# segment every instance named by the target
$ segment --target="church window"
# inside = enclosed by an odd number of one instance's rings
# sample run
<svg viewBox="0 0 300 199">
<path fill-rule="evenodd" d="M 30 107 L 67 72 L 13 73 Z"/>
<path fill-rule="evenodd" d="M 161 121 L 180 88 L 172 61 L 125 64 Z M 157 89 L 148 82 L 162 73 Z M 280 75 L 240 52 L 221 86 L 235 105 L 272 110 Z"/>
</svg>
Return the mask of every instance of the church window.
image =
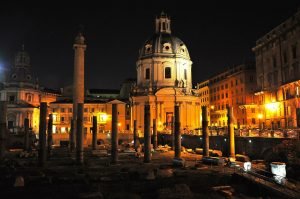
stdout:
<svg viewBox="0 0 300 199">
<path fill-rule="evenodd" d="M 167 78 L 171 78 L 171 67 L 165 67 L 165 76 L 166 80 Z"/>
<path fill-rule="evenodd" d="M 146 54 L 151 53 L 152 47 L 153 46 L 149 44 L 148 43 L 145 47 Z"/>
<path fill-rule="evenodd" d="M 31 102 L 32 100 L 32 96 L 30 95 L 28 95 L 28 101 Z"/>
<path fill-rule="evenodd" d="M 146 68 L 145 73 L 145 79 L 150 79 L 150 68 Z"/>
<path fill-rule="evenodd" d="M 9 96 L 9 102 L 14 102 L 15 100 L 15 96 Z"/>
<path fill-rule="evenodd" d="M 187 69 L 184 69 L 184 79 L 187 80 Z"/>
<path fill-rule="evenodd" d="M 171 44 L 169 43 L 164 43 L 163 46 L 163 52 L 169 52 L 170 48 L 171 48 Z"/>
</svg>

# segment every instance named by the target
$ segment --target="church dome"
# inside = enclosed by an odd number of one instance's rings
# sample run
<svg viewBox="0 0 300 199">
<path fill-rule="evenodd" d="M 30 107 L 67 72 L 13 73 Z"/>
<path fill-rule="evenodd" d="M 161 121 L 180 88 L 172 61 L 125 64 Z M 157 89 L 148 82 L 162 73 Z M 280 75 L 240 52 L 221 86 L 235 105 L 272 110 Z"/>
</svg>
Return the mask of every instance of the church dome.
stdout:
<svg viewBox="0 0 300 199">
<path fill-rule="evenodd" d="M 14 64 L 11 68 L 7 73 L 6 80 L 7 84 L 11 86 L 26 87 L 35 87 L 35 86 L 37 82 L 36 78 L 32 72 L 31 70 L 30 61 L 30 57 L 28 53 L 24 50 L 24 46 L 23 46 L 21 51 L 18 52 L 15 56 L 15 60 Z"/>
<path fill-rule="evenodd" d="M 171 87 L 184 88 L 188 94 L 192 86 L 192 77 L 191 73 L 192 63 L 186 46 L 183 41 L 171 33 L 171 19 L 165 14 L 163 13 L 155 19 L 155 32 L 149 39 L 145 41 L 143 45 L 139 50 L 139 57 L 136 63 L 137 77 L 137 92 L 145 93 L 150 92 L 155 92 L 161 88 Z"/>
<path fill-rule="evenodd" d="M 145 58 L 155 56 L 179 57 L 182 57 L 190 60 L 190 57 L 186 46 L 182 40 L 175 36 L 171 34 L 171 21 L 169 17 L 165 14 L 163 12 L 160 17 L 156 18 L 156 27 L 155 34 L 152 36 L 144 43 L 139 52 L 139 57 L 141 58 Z"/>
<path fill-rule="evenodd" d="M 186 46 L 181 39 L 168 33 L 155 33 L 152 37 L 145 42 L 140 51 L 140 58 L 151 56 L 155 55 L 153 54 L 157 54 L 160 56 L 175 56 L 173 55 L 179 56 L 186 57 L 184 58 L 190 59 L 188 51 L 186 47 Z"/>
</svg>

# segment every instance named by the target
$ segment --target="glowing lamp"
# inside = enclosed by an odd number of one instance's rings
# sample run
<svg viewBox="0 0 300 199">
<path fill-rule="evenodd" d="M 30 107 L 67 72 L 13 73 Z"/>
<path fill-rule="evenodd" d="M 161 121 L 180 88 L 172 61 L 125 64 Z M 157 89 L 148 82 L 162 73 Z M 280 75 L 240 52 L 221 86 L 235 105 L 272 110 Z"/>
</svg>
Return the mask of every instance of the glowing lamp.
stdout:
<svg viewBox="0 0 300 199">
<path fill-rule="evenodd" d="M 278 103 L 274 102 L 272 103 L 265 104 L 266 109 L 267 109 L 274 112 L 275 111 L 278 109 L 279 105 Z"/>
<path fill-rule="evenodd" d="M 105 123 L 106 122 L 108 117 L 106 113 L 101 113 L 100 116 L 100 121 L 101 123 Z"/>
</svg>

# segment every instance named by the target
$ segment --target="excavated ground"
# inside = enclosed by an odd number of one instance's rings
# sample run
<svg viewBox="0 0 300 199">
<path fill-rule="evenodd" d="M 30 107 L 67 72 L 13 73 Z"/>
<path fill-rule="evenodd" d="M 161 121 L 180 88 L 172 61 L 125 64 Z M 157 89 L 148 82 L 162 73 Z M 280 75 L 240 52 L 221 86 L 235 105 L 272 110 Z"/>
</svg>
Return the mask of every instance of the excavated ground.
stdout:
<svg viewBox="0 0 300 199">
<path fill-rule="evenodd" d="M 46 166 L 42 168 L 37 166 L 37 158 L 25 153 L 18 151 L 12 151 L 8 153 L 7 157 L 0 165 L 0 175 L 1 199 L 23 198 L 38 199 L 45 198 L 50 199 L 65 198 L 78 198 L 131 199 L 151 199 L 158 198 L 162 199 L 217 198 L 277 198 L 275 196 L 258 186 L 248 183 L 234 175 L 234 169 L 227 166 L 211 165 L 206 165 L 201 162 L 202 156 L 197 154 L 186 153 L 182 153 L 182 158 L 185 159 L 185 167 L 173 166 L 172 162 L 174 155 L 173 151 L 161 152 L 153 151 L 151 163 L 143 163 L 143 157 L 137 158 L 134 152 L 130 151 L 119 153 L 119 160 L 117 165 L 110 165 L 110 156 L 105 151 L 101 150 L 92 151 L 88 149 L 85 152 L 85 160 L 84 165 L 80 166 L 76 165 L 75 161 L 74 154 L 69 152 L 67 148 L 62 148 L 58 147 L 53 150 L 51 158 L 47 161 Z"/>
</svg>

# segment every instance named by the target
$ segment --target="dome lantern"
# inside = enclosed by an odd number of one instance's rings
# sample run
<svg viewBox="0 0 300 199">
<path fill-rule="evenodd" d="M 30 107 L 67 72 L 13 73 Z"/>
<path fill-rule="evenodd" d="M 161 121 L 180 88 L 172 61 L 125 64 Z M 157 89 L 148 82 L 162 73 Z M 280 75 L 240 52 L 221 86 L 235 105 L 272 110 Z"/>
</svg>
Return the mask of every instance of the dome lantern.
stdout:
<svg viewBox="0 0 300 199">
<path fill-rule="evenodd" d="M 157 17 L 156 20 L 156 33 L 166 33 L 171 34 L 171 21 L 169 17 L 162 11 L 160 17 Z"/>
</svg>

